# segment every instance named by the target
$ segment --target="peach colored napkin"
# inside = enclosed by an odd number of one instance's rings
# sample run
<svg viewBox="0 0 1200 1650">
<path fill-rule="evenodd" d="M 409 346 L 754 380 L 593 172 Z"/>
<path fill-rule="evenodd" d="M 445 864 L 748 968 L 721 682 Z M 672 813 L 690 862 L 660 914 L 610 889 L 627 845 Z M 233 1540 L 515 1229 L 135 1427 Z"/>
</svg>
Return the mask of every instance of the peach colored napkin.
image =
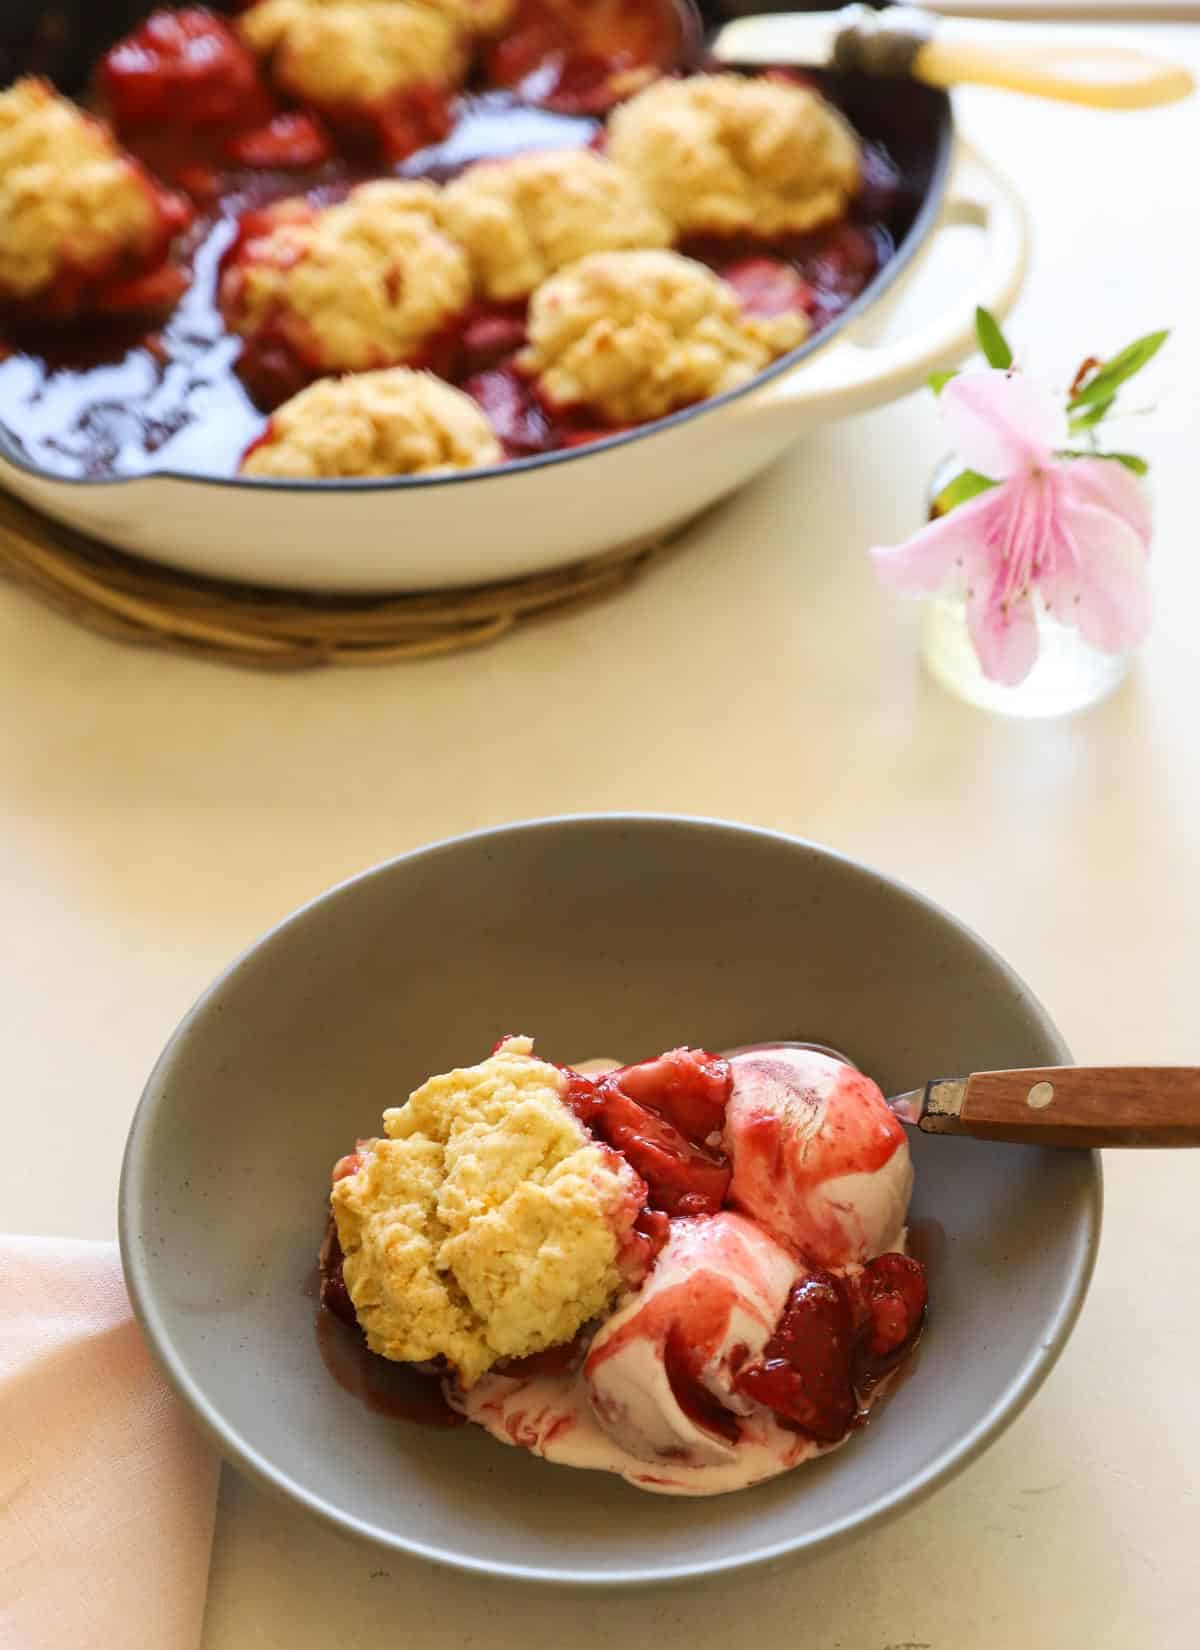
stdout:
<svg viewBox="0 0 1200 1650">
<path fill-rule="evenodd" d="M 154 1365 L 129 1307 L 116 1246 L 97 1242 L 0 1236 L 0 1650 L 195 1650 L 200 1639 L 215 1506 L 217 1464 Z"/>
</svg>

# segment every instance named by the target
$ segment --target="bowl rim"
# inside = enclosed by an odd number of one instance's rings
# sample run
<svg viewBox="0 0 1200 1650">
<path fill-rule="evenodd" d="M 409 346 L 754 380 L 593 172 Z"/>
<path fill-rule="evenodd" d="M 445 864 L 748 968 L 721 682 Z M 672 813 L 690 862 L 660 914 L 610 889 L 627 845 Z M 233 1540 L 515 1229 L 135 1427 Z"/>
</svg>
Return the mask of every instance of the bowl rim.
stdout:
<svg viewBox="0 0 1200 1650">
<path fill-rule="evenodd" d="M 756 1550 L 706 1562 L 673 1562 L 651 1569 L 564 1570 L 459 1555 L 395 1533 L 341 1511 L 273 1465 L 222 1417 L 172 1346 L 156 1301 L 147 1254 L 138 1239 L 148 1133 L 159 1078 L 190 1031 L 246 961 L 321 906 L 403 864 L 453 853 L 462 846 L 537 831 L 596 826 L 689 828 L 778 842 L 842 864 L 941 919 L 985 954 L 1036 1016 L 1063 1064 L 1072 1063 L 1066 1043 L 1034 993 L 991 945 L 948 910 L 907 883 L 851 855 L 786 832 L 711 816 L 632 811 L 549 815 L 456 834 L 391 857 L 339 881 L 289 913 L 243 949 L 207 987 L 179 1023 L 151 1070 L 134 1114 L 123 1155 L 118 1194 L 118 1236 L 124 1279 L 137 1321 L 169 1383 L 221 1455 L 270 1493 L 304 1507 L 341 1532 L 456 1572 L 519 1583 L 571 1588 L 652 1586 L 736 1573 L 782 1558 L 824 1550 L 913 1508 L 970 1464 L 1015 1421 L 1042 1386 L 1065 1347 L 1081 1311 L 1095 1267 L 1102 1221 L 1103 1189 L 1100 1153 L 1088 1151 L 1091 1173 L 1075 1235 L 1066 1287 L 1050 1322 L 1007 1387 L 985 1413 L 958 1441 L 897 1490 L 882 1494 L 811 1535 L 774 1541 Z"/>
<path fill-rule="evenodd" d="M 829 344 L 888 291 L 910 265 L 936 228 L 949 180 L 957 133 L 949 93 L 935 88 L 922 88 L 923 95 L 937 97 L 937 121 L 928 184 L 906 235 L 882 269 L 841 313 L 829 324 L 742 384 L 662 417 L 586 444 L 450 474 L 372 478 L 283 478 L 210 475 L 166 467 L 128 475 L 86 477 L 61 475 L 25 457 L 8 429 L 0 422 L 0 463 L 45 483 L 76 489 L 111 488 L 149 482 L 173 481 L 208 488 L 233 489 L 270 496 L 285 493 L 337 495 L 439 488 L 521 476 L 545 467 L 573 462 L 606 453 L 675 428 L 731 404 L 785 376 Z"/>
</svg>

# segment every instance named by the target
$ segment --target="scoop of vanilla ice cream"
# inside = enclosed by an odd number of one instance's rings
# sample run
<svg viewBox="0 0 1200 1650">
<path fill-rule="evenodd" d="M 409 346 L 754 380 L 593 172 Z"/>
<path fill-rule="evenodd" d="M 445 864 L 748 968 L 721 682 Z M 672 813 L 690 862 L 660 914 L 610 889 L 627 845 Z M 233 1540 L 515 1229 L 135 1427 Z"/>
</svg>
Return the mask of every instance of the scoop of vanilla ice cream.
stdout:
<svg viewBox="0 0 1200 1650">
<path fill-rule="evenodd" d="M 28 76 L 0 93 L 0 296 L 28 300 L 50 285 L 64 266 L 87 271 L 126 256 L 147 252 L 158 229 L 159 215 L 151 188 L 137 167 L 119 147 L 105 126 L 56 93 L 48 82 Z"/>
<path fill-rule="evenodd" d="M 418 1362 L 445 1357 L 467 1390 L 499 1359 L 524 1357 L 570 1340 L 584 1323 L 608 1310 L 624 1285 L 618 1258 L 644 1200 L 645 1185 L 622 1159 L 593 1141 L 563 1102 L 567 1080 L 557 1068 L 535 1058 L 528 1038 L 509 1038 L 481 1064 L 431 1078 L 403 1106 L 384 1113 L 385 1138 L 360 1146 L 358 1169 L 334 1183 L 331 1199 L 349 1294 L 371 1350 L 395 1360 Z"/>
<path fill-rule="evenodd" d="M 383 179 L 358 186 L 339 204 L 319 209 L 302 200 L 285 201 L 256 215 L 261 230 L 244 239 L 227 263 L 221 278 L 220 301 L 229 326 L 244 337 L 269 329 L 318 372 L 354 371 L 412 361 L 427 341 L 467 307 L 471 294 L 471 274 L 464 253 L 437 227 L 438 192 L 431 184 Z"/>
<path fill-rule="evenodd" d="M 591 253 L 608 250 L 665 247 L 672 238 L 671 226 L 643 195 L 635 178 L 587 149 L 570 149 L 531 153 L 473 165 L 444 190 L 440 217 L 447 230 L 469 255 L 478 286 L 490 298 L 501 301 L 525 297 L 558 269 Z"/>
<path fill-rule="evenodd" d="M 811 329 L 806 317 L 798 313 L 762 318 L 744 316 L 735 290 L 700 263 L 671 251 L 647 250 L 594 253 L 560 271 L 535 290 L 528 311 L 528 347 L 521 356 L 521 367 L 536 377 L 541 393 L 553 405 L 587 407 L 615 426 L 649 420 L 749 381 L 775 357 L 800 344 Z"/>
<path fill-rule="evenodd" d="M 643 1490 L 670 1495 L 693 1496 L 729 1493 L 777 1475 L 830 1448 L 783 1425 L 769 1409 L 738 1394 L 732 1384 L 738 1368 L 760 1356 L 802 1267 L 752 1221 L 727 1211 L 714 1216 L 672 1220 L 670 1236 L 648 1281 L 598 1330 L 581 1371 L 490 1373 L 455 1400 L 464 1414 L 500 1440 L 566 1466 L 616 1473 Z"/>
<path fill-rule="evenodd" d="M 759 1357 L 802 1270 L 784 1248 L 746 1218 L 731 1212 L 710 1217 L 673 1220 L 668 1240 L 643 1288 L 602 1326 L 591 1343 L 583 1374 L 595 1416 L 610 1438 L 635 1457 L 648 1462 L 681 1461 L 700 1466 L 734 1461 L 738 1448 L 735 1427 L 705 1424 L 705 1395 L 732 1416 L 748 1414 L 758 1406 L 736 1393 L 732 1380 L 742 1364 Z"/>
<path fill-rule="evenodd" d="M 729 1201 L 817 1267 L 835 1267 L 863 1261 L 902 1245 L 914 1177 L 905 1131 L 874 1082 L 851 1066 L 814 1050 L 764 1047 L 732 1058 L 733 1088 L 726 1114 L 724 1145 L 733 1169 Z"/>
<path fill-rule="evenodd" d="M 613 161 L 633 172 L 652 201 L 683 234 L 746 234 L 767 237 L 807 231 L 841 216 L 859 183 L 860 161 L 856 136 L 840 114 L 813 90 L 759 77 L 718 74 L 658 81 L 615 110 L 609 122 L 608 153 Z"/>
<path fill-rule="evenodd" d="M 241 464 L 241 474 L 254 477 L 334 478 L 438 474 L 501 463 L 504 452 L 486 416 L 471 398 L 433 375 L 399 367 L 319 381 L 284 403 L 271 417 L 266 436 L 252 447 Z"/>
<path fill-rule="evenodd" d="M 455 85 L 468 64 L 461 8 L 402 0 L 261 0 L 238 19 L 242 36 L 256 53 L 270 55 L 272 76 L 280 86 L 298 99 L 325 106 L 369 104 L 394 92 L 417 84 Z"/>
</svg>

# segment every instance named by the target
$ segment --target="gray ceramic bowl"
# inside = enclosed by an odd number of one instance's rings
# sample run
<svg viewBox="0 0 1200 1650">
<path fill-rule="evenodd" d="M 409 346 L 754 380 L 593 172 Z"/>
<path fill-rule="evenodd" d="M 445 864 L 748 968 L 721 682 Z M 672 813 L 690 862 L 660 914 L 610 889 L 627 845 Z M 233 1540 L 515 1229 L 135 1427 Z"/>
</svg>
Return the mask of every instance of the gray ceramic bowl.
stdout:
<svg viewBox="0 0 1200 1650">
<path fill-rule="evenodd" d="M 428 1073 L 480 1059 L 503 1032 L 528 1031 L 546 1056 L 565 1062 L 600 1053 L 636 1057 L 687 1041 L 717 1048 L 793 1036 L 841 1045 L 892 1091 L 932 1075 L 1065 1061 L 1066 1049 L 1037 1001 L 994 953 L 941 909 L 865 867 L 804 842 L 723 823 L 634 815 L 549 820 L 468 836 L 404 856 L 333 890 L 273 930 L 213 986 L 180 1027 L 152 1075 L 133 1125 L 122 1175 L 120 1224 L 127 1285 L 161 1365 L 219 1447 L 241 1469 L 343 1528 L 390 1547 L 489 1575 L 572 1584 L 644 1583 L 718 1572 L 822 1545 L 909 1505 L 964 1466 L 1018 1414 L 1060 1354 L 1085 1294 L 1100 1224 L 1100 1177 L 1093 1156 L 917 1137 L 914 1216 L 942 1223 L 946 1250 L 932 1280 L 932 1313 L 916 1370 L 868 1429 L 835 1454 L 743 1494 L 693 1501 L 648 1496 L 611 1477 L 552 1466 L 469 1429 L 441 1433 L 372 1413 L 332 1381 L 320 1360 L 305 1283 L 314 1265 L 331 1162 Z"/>
</svg>

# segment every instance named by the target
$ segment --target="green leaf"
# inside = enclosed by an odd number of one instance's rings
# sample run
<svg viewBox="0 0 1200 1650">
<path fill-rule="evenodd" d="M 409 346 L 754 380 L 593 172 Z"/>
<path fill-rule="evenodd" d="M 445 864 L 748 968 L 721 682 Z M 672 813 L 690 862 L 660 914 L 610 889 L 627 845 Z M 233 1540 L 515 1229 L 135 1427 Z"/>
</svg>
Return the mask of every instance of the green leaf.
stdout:
<svg viewBox="0 0 1200 1650">
<path fill-rule="evenodd" d="M 1115 394 L 1089 407 L 1081 413 L 1070 419 L 1069 426 L 1069 435 L 1074 436 L 1100 423 L 1111 409 L 1115 399 Z"/>
<path fill-rule="evenodd" d="M 942 517 L 959 505 L 998 485 L 995 481 L 977 472 L 966 470 L 950 481 L 939 493 L 934 501 L 932 512 L 933 517 Z"/>
<path fill-rule="evenodd" d="M 1100 458 L 1114 461 L 1119 463 L 1136 475 L 1143 476 L 1149 472 L 1149 465 L 1147 461 L 1138 455 L 1120 452 L 1102 453 L 1095 455 Z"/>
<path fill-rule="evenodd" d="M 936 396 L 940 396 L 941 392 L 950 381 L 958 375 L 956 369 L 936 371 L 930 374 L 927 381 L 929 387 Z"/>
<path fill-rule="evenodd" d="M 1167 340 L 1169 333 L 1163 330 L 1142 337 L 1103 364 L 1072 397 L 1068 404 L 1070 410 L 1112 400 L 1119 388 L 1147 365 Z"/>
<path fill-rule="evenodd" d="M 976 308 L 976 331 L 980 349 L 992 368 L 1007 369 L 1013 365 L 1013 353 L 993 315 L 981 306 Z"/>
<path fill-rule="evenodd" d="M 1086 450 L 1082 451 L 1063 449 L 1056 452 L 1056 457 L 1067 460 L 1078 459 L 1094 459 L 1117 462 L 1138 476 L 1146 476 L 1150 467 L 1147 461 L 1138 455 L 1124 452 L 1105 452 L 1097 450 Z"/>
</svg>

